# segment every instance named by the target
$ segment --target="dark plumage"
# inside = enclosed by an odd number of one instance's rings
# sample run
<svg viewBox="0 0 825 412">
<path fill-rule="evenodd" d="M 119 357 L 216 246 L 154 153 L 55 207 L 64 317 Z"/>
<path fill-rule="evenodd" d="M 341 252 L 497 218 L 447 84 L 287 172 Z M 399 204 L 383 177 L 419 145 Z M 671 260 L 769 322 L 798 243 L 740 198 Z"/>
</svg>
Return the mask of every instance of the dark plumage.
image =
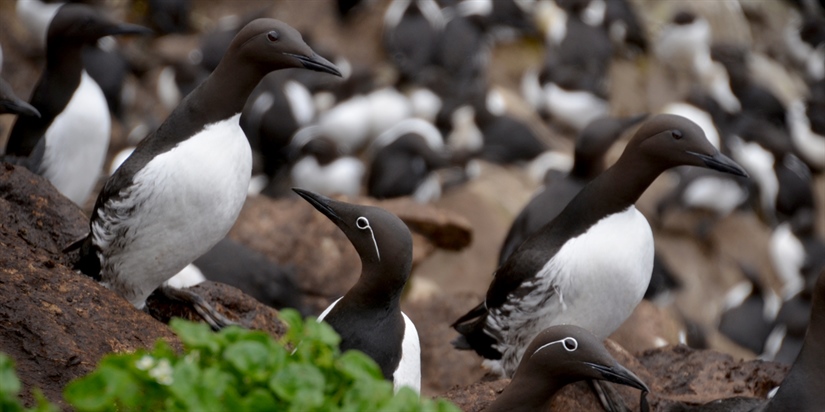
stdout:
<svg viewBox="0 0 825 412">
<path fill-rule="evenodd" d="M 497 398 L 486 408 L 484 412 L 548 411 L 553 398 L 560 389 L 569 384 L 586 379 L 604 380 L 633 387 L 646 393 L 650 390 L 637 376 L 617 362 L 594 335 L 585 329 L 572 325 L 557 325 L 544 330 L 535 337 L 528 347 L 512 380 Z"/>
<path fill-rule="evenodd" d="M 392 381 L 396 387 L 407 386 L 420 391 L 420 355 L 418 335 L 413 324 L 400 309 L 401 293 L 409 277 L 412 263 L 412 237 L 406 225 L 398 217 L 383 209 L 376 207 L 351 204 L 334 200 L 302 189 L 292 189 L 339 227 L 351 242 L 361 258 L 362 271 L 358 281 L 345 295 L 331 304 L 318 318 L 330 324 L 341 337 L 341 350 L 357 349 L 365 353 L 378 363 L 385 378 Z"/>
<path fill-rule="evenodd" d="M 302 68 L 340 75 L 336 68 L 306 45 L 297 31 L 285 23 L 272 19 L 258 19 L 245 26 L 233 40 L 225 56 L 207 79 L 183 100 L 158 129 L 140 143 L 132 154 L 107 181 L 96 202 L 90 222 L 91 234 L 81 243 L 81 257 L 75 266 L 84 273 L 96 278 L 139 308 L 144 307 L 146 297 L 155 289 L 222 239 L 235 221 L 246 197 L 252 163 L 250 147 L 239 125 L 240 114 L 247 98 L 259 81 L 270 71 L 288 68 Z M 214 310 L 200 306 L 199 312 L 216 328 L 225 323 Z"/>
<path fill-rule="evenodd" d="M 497 270 L 483 302 L 452 324 L 461 335 L 453 344 L 459 349 L 472 349 L 489 360 L 498 373 L 508 376 L 512 374 L 528 342 L 542 329 L 559 323 L 573 323 L 591 330 L 601 339 L 613 332 L 630 314 L 641 299 L 648 285 L 653 262 L 653 240 L 648 223 L 635 208 L 633 204 L 659 174 L 677 165 L 693 165 L 741 175 L 745 174 L 741 167 L 720 153 L 707 141 L 701 128 L 687 119 L 672 115 L 658 115 L 641 126 L 616 164 L 588 183 L 557 217 L 524 242 Z M 621 239 L 613 239 L 611 233 L 622 233 Z"/>
</svg>

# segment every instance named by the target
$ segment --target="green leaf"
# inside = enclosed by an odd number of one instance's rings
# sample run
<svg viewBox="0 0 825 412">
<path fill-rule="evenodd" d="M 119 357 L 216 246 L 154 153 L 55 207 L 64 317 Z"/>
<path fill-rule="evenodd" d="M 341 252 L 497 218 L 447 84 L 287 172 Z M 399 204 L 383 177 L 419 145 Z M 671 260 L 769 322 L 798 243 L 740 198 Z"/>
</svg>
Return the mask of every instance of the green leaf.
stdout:
<svg viewBox="0 0 825 412">
<path fill-rule="evenodd" d="M 212 353 L 216 353 L 220 351 L 221 345 L 221 339 L 218 334 L 214 333 L 208 325 L 204 323 L 192 322 L 178 318 L 174 318 L 169 322 L 170 327 L 179 337 L 187 349 L 200 349 Z"/>
<path fill-rule="evenodd" d="M 362 352 L 354 350 L 349 350 L 339 357 L 335 364 L 336 369 L 340 371 L 345 375 L 353 379 L 379 379 L 383 380 L 383 374 L 378 364 L 371 358 Z"/>
<path fill-rule="evenodd" d="M 291 363 L 276 373 L 269 382 L 269 387 L 278 397 L 291 403 L 295 402 L 308 407 L 320 406 L 323 402 L 325 383 L 325 377 L 317 368 L 312 365 Z"/>
<path fill-rule="evenodd" d="M 4 354 L 0 354 L 0 393 L 6 395 L 17 396 L 21 389 L 21 382 L 17 377 L 14 368 L 14 363 L 11 358 Z"/>
<path fill-rule="evenodd" d="M 276 366 L 279 366 L 286 356 L 283 350 L 279 351 L 277 349 L 273 350 L 263 343 L 255 341 L 241 341 L 229 345 L 223 353 L 223 358 L 231 364 L 242 378 L 251 382 L 266 382 L 269 376 Z"/>
<path fill-rule="evenodd" d="M 97 371 L 85 377 L 70 383 L 64 391 L 64 397 L 77 411 L 93 411 L 116 410 L 116 403 L 122 403 L 129 407 L 137 397 L 139 392 L 137 384 L 128 372 L 105 365 L 101 365 Z"/>
<path fill-rule="evenodd" d="M 242 410 L 251 412 L 260 411 L 271 411 L 282 410 L 283 406 L 278 404 L 270 391 L 260 388 L 256 388 L 247 395 L 242 401 L 241 406 Z"/>
<path fill-rule="evenodd" d="M 423 410 L 421 406 L 423 404 L 428 400 L 419 400 L 419 394 L 407 387 L 403 387 L 392 397 L 386 403 L 381 406 L 380 410 L 388 412 L 410 412 Z"/>
</svg>

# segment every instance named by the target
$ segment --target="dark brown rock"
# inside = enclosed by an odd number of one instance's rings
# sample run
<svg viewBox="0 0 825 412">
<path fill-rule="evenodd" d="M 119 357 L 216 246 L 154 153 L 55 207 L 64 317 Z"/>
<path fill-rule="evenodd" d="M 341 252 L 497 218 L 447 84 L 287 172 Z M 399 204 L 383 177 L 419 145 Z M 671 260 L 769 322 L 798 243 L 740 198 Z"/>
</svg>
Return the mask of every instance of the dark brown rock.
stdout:
<svg viewBox="0 0 825 412">
<path fill-rule="evenodd" d="M 61 390 L 67 382 L 91 371 L 102 356 L 110 352 L 122 352 L 150 346 L 160 337 L 176 345 L 177 340 L 169 329 L 91 279 L 70 270 L 62 249 L 87 231 L 88 220 L 73 203 L 59 194 L 48 182 L 24 169 L 4 164 L 0 168 L 0 294 L 0 349 L 15 360 L 19 377 L 27 390 L 39 386 L 51 401 L 62 402 Z"/>
<path fill-rule="evenodd" d="M 247 328 L 266 331 L 274 337 L 283 336 L 286 332 L 286 327 L 278 316 L 278 311 L 250 297 L 237 288 L 219 282 L 206 281 L 189 289 L 198 294 L 229 320 Z M 147 301 L 147 305 L 153 317 L 165 323 L 173 317 L 177 317 L 198 322 L 203 320 L 191 306 L 181 304 L 155 291 Z"/>
<path fill-rule="evenodd" d="M 168 327 L 88 277 L 71 271 L 71 257 L 63 254 L 61 250 L 88 232 L 88 221 L 78 207 L 61 195 L 45 180 L 23 169 L 0 163 L 0 296 L 0 350 L 15 359 L 18 374 L 25 388 L 24 401 L 31 402 L 31 388 L 40 387 L 50 400 L 62 405 L 62 389 L 69 381 L 90 372 L 103 356 L 111 352 L 126 352 L 153 346 L 156 339 L 164 339 L 178 349 L 181 344 Z M 195 289 L 229 318 L 251 328 L 262 329 L 276 336 L 285 332 L 276 312 L 231 287 L 218 284 L 208 284 Z M 192 310 L 168 300 L 153 311 L 161 319 L 179 316 L 198 321 Z"/>
<path fill-rule="evenodd" d="M 649 384 L 653 393 L 651 397 L 651 407 L 655 406 L 655 410 L 667 410 L 676 404 L 684 403 L 694 405 L 701 404 L 718 399 L 737 396 L 765 398 L 769 391 L 780 384 L 789 370 L 788 366 L 777 363 L 757 360 L 747 361 L 738 361 L 729 355 L 710 350 L 695 350 L 683 345 L 678 345 L 646 351 L 638 359 L 655 377 L 655 382 Z"/>
</svg>

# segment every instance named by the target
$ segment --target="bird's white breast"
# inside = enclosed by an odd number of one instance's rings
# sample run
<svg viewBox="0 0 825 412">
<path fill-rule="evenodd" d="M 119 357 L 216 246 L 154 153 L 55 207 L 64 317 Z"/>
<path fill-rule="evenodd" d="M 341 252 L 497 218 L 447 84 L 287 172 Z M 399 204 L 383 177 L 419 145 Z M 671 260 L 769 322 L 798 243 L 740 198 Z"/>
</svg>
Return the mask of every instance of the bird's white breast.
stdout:
<svg viewBox="0 0 825 412">
<path fill-rule="evenodd" d="M 208 250 L 224 237 L 234 223 L 244 202 L 251 173 L 251 149 L 238 123 L 240 113 L 232 117 L 206 126 L 202 131 L 182 142 L 172 149 L 153 158 L 135 175 L 131 186 L 121 191 L 122 199 L 111 199 L 98 212 L 98 218 L 92 225 L 95 244 L 102 249 L 102 279 L 104 284 L 120 293 L 138 307 L 142 307 L 147 296 L 158 286 Z"/>
<path fill-rule="evenodd" d="M 624 211 L 605 217 L 581 235 L 567 241 L 536 275 L 521 286 L 533 290 L 521 299 L 509 299 L 501 308 L 491 309 L 487 329 L 499 338 L 497 348 L 504 355 L 499 365 L 488 364 L 509 377 L 514 372 L 527 345 L 542 330 L 557 324 L 573 324 L 589 330 L 602 340 L 616 330 L 629 316 L 641 300 L 648 286 L 652 272 L 654 248 L 652 232 L 646 218 L 632 205 Z"/>
<path fill-rule="evenodd" d="M 98 85 L 84 70 L 78 87 L 64 110 L 55 119 L 45 133 L 46 143 L 40 174 L 47 178 L 61 193 L 78 205 L 84 204 L 98 180 L 105 160 L 111 133 L 111 121 L 107 103 L 104 94 Z"/>
<path fill-rule="evenodd" d="M 393 380 L 394 388 L 396 392 L 401 388 L 406 386 L 420 393 L 421 379 L 420 342 L 416 327 L 410 319 L 402 312 L 405 323 L 404 336 L 402 342 L 402 356 L 398 366 L 393 375 Z"/>
</svg>

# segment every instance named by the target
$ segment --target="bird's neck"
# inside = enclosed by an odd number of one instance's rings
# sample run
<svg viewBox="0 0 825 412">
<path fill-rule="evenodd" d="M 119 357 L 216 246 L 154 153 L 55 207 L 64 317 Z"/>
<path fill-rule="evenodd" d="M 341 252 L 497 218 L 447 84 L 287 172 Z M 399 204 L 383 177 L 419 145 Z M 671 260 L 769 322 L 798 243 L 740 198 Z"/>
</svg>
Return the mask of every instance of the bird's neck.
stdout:
<svg viewBox="0 0 825 412">
<path fill-rule="evenodd" d="M 764 412 L 796 410 L 810 410 L 812 405 L 825 406 L 825 391 L 817 390 L 825 380 L 825 356 L 821 355 L 825 352 L 825 330 L 815 325 L 825 325 L 825 310 L 818 310 L 815 305 L 812 309 L 812 315 L 802 348 L 792 367 L 776 394 L 765 407 Z"/>
<path fill-rule="evenodd" d="M 203 84 L 190 95 L 189 103 L 207 116 L 207 123 L 212 123 L 229 118 L 242 111 L 248 97 L 265 74 L 254 65 L 241 64 L 227 55 Z"/>
<path fill-rule="evenodd" d="M 573 167 L 570 172 L 570 176 L 587 181 L 592 180 L 604 171 L 604 161 L 599 155 L 597 159 L 584 154 L 577 153 L 575 157 Z"/>
<path fill-rule="evenodd" d="M 616 163 L 587 184 L 582 190 L 568 205 L 562 213 L 576 213 L 578 221 L 582 221 L 594 223 L 604 217 L 622 211 L 635 204 L 639 198 L 649 186 L 664 169 L 640 167 L 642 160 L 634 156 L 622 156 Z"/>
<path fill-rule="evenodd" d="M 362 273 L 358 281 L 351 289 L 348 293 L 357 294 L 361 296 L 361 300 L 366 302 L 371 307 L 400 308 L 400 299 L 406 279 L 401 276 L 389 272 L 389 270 L 396 270 L 400 268 L 385 269 L 378 265 L 372 264 L 362 261 Z"/>
</svg>

